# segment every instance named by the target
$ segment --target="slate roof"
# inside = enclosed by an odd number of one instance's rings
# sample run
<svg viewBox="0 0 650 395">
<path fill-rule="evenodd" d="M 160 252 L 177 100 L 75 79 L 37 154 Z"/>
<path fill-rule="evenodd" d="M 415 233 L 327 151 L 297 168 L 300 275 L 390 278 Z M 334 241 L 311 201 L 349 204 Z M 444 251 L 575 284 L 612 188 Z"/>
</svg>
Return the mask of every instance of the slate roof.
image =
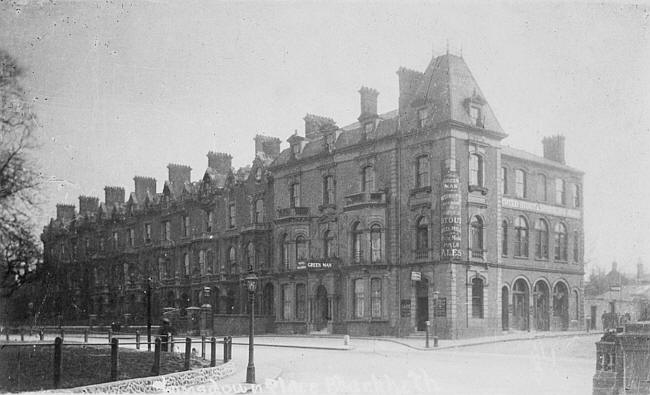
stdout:
<svg viewBox="0 0 650 395">
<path fill-rule="evenodd" d="M 574 168 L 546 158 L 539 156 L 533 154 L 526 151 L 514 148 L 507 146 L 502 146 L 501 153 L 508 156 L 521 159 L 526 161 L 533 162 L 552 167 L 564 170 L 567 170 L 577 174 L 584 174 L 584 172 Z"/>
</svg>

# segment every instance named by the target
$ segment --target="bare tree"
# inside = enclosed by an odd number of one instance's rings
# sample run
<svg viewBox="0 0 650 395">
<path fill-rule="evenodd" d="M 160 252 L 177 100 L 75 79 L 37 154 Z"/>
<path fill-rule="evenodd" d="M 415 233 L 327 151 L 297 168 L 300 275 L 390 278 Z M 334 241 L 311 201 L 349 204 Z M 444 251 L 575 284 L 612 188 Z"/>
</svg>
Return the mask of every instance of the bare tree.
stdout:
<svg viewBox="0 0 650 395">
<path fill-rule="evenodd" d="M 7 52 L 0 49 L 0 262 L 2 273 L 0 280 L 0 296 L 8 296 L 28 279 L 40 258 L 40 242 L 34 234 L 33 214 L 36 210 L 36 198 L 41 179 L 29 154 L 35 147 L 34 131 L 36 127 L 36 118 L 19 82 L 22 70 L 15 61 Z"/>
</svg>

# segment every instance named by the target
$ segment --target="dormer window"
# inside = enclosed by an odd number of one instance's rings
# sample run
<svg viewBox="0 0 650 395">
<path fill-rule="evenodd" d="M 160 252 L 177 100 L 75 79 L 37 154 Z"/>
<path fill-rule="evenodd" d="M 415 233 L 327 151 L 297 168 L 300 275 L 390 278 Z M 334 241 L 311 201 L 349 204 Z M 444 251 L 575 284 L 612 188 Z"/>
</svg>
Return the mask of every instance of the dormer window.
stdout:
<svg viewBox="0 0 650 395">
<path fill-rule="evenodd" d="M 466 108 L 468 112 L 471 122 L 475 126 L 480 127 L 484 127 L 484 115 L 482 110 L 483 106 L 487 102 L 480 96 L 475 91 L 471 98 L 466 99 Z"/>
<path fill-rule="evenodd" d="M 479 121 L 480 123 L 481 115 L 481 109 L 478 107 L 473 105 L 471 106 L 470 107 L 470 116 L 474 124 L 478 125 Z"/>
<path fill-rule="evenodd" d="M 334 150 L 335 146 L 334 147 L 335 139 L 335 134 L 333 133 L 329 133 L 325 135 L 325 148 L 328 152 L 332 152 Z"/>
<path fill-rule="evenodd" d="M 428 118 L 428 110 L 425 108 L 423 108 L 418 110 L 418 126 L 422 129 L 425 125 Z"/>
<path fill-rule="evenodd" d="M 262 171 L 261 167 L 258 167 L 256 170 L 255 174 L 255 178 L 258 182 L 262 180 Z"/>
<path fill-rule="evenodd" d="M 300 153 L 300 144 L 295 144 L 291 147 L 294 155 L 296 155 Z"/>
</svg>

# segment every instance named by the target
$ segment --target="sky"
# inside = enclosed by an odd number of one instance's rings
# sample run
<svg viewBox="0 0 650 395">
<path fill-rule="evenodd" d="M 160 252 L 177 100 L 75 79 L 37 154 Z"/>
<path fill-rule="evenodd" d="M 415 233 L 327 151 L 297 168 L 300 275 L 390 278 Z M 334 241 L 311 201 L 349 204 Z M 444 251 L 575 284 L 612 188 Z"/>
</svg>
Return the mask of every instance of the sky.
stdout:
<svg viewBox="0 0 650 395">
<path fill-rule="evenodd" d="M 462 54 L 508 137 L 503 143 L 541 155 L 544 135 L 565 134 L 567 164 L 585 171 L 584 190 L 586 272 L 599 268 L 608 269 L 615 259 L 622 270 L 633 272 L 639 259 L 650 267 L 650 212 L 644 205 L 650 192 L 650 88 L 650 3 L 635 5 L 545 2 L 523 3 L 332 2 L 328 3 L 269 2 L 115 1 L 22 1 L 0 3 L 0 47 L 10 52 L 26 70 L 23 85 L 39 119 L 39 146 L 34 155 L 46 179 L 44 205 L 36 220 L 41 225 L 56 215 L 56 203 L 78 204 L 79 194 L 103 197 L 105 185 L 124 186 L 129 196 L 135 175 L 156 177 L 161 191 L 169 162 L 191 165 L 193 180 L 200 179 L 207 165 L 207 151 L 231 152 L 235 168 L 250 164 L 254 156 L 253 138 L 257 133 L 277 136 L 285 143 L 294 130 L 302 132 L 305 113 L 329 116 L 341 126 L 354 122 L 359 114 L 359 86 L 378 89 L 380 113 L 397 108 L 398 88 L 396 72 L 400 66 L 423 71 L 432 57 L 446 53 Z"/>
</svg>

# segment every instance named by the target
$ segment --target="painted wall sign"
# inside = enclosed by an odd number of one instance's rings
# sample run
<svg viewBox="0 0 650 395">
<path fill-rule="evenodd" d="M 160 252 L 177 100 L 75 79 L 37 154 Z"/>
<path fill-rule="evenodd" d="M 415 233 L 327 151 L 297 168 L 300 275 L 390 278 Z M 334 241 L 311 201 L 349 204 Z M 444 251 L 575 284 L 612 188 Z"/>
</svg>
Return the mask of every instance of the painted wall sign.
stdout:
<svg viewBox="0 0 650 395">
<path fill-rule="evenodd" d="M 461 197 L 459 187 L 460 183 L 459 178 L 456 172 L 448 169 L 442 180 L 441 199 L 441 260 L 453 260 L 462 258 L 461 240 L 462 228 L 461 205 Z"/>
<path fill-rule="evenodd" d="M 434 308 L 434 317 L 446 317 L 446 298 L 444 297 L 440 297 L 436 300 Z"/>
<path fill-rule="evenodd" d="M 401 317 L 404 318 L 409 318 L 411 315 L 411 300 L 409 299 L 402 299 L 400 305 L 400 309 Z"/>
<path fill-rule="evenodd" d="M 561 207 L 553 206 L 545 204 L 520 200 L 518 199 L 502 197 L 502 207 L 525 211 L 531 211 L 533 212 L 547 214 L 560 217 L 580 219 L 582 213 L 578 210 Z"/>
</svg>

